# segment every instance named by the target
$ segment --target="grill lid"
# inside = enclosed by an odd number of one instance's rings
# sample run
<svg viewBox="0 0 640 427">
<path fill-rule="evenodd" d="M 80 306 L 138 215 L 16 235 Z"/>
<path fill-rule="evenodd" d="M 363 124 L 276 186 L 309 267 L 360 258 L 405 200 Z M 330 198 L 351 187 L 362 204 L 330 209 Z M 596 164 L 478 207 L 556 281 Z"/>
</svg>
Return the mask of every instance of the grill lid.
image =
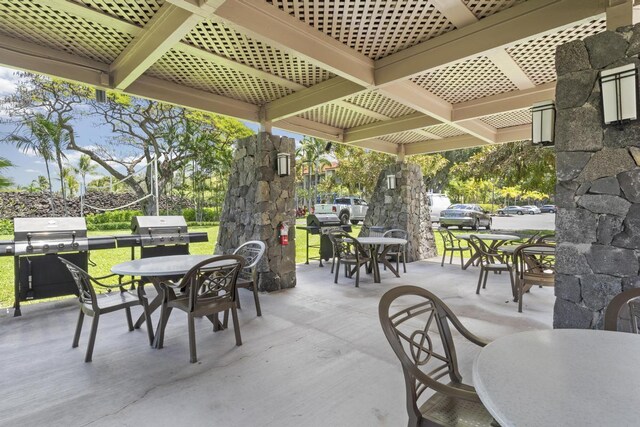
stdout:
<svg viewBox="0 0 640 427">
<path fill-rule="evenodd" d="M 25 254 L 52 253 L 74 251 L 84 251 L 88 250 L 87 230 L 85 218 L 73 217 L 46 217 L 42 218 L 14 218 L 14 227 L 15 254 Z"/>
<path fill-rule="evenodd" d="M 341 224 L 340 220 L 338 216 L 334 214 L 311 214 L 307 216 L 307 226 L 314 227 L 340 226 Z"/>
<path fill-rule="evenodd" d="M 183 216 L 137 216 L 132 219 L 131 227 L 132 233 L 140 235 L 140 244 L 143 246 L 148 246 L 174 244 L 185 244 L 189 243 L 189 236 L 186 221 Z"/>
</svg>

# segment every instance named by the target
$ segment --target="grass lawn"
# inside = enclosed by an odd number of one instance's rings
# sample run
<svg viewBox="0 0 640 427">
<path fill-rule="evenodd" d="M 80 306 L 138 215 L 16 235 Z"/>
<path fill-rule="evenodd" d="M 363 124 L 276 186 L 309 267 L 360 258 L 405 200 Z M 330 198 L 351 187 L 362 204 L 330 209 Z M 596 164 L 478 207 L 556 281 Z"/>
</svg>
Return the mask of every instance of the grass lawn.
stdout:
<svg viewBox="0 0 640 427">
<path fill-rule="evenodd" d="M 90 259 L 97 265 L 89 267 L 89 273 L 94 276 L 109 275 L 111 266 L 126 261 L 130 259 L 130 248 L 115 248 L 117 249 L 93 251 Z M 0 308 L 12 307 L 14 299 L 13 257 L 0 257 Z M 217 239 L 218 225 L 210 227 L 190 227 L 190 231 L 206 231 L 209 236 L 209 242 L 194 243 L 190 245 L 191 254 L 211 254 Z M 304 263 L 306 254 L 306 232 L 302 230 L 296 230 L 297 243 L 296 250 L 296 263 Z M 129 234 L 128 230 L 118 231 L 89 231 L 89 236 L 102 235 Z M 309 235 L 310 245 L 319 245 L 320 235 Z M 438 253 L 442 254 L 442 241 L 439 235 L 435 232 Z M 354 226 L 352 233 L 356 237 L 360 230 L 361 226 Z M 0 240 L 11 240 L 13 235 L 0 235 Z M 317 249 L 310 249 L 310 256 L 317 256 Z M 451 230 L 454 234 L 463 233 L 468 233 L 468 231 Z M 299 220 L 297 225 L 303 225 L 305 221 Z M 22 302 L 23 305 L 30 302 Z M 311 261 L 312 264 L 318 261 Z"/>
</svg>

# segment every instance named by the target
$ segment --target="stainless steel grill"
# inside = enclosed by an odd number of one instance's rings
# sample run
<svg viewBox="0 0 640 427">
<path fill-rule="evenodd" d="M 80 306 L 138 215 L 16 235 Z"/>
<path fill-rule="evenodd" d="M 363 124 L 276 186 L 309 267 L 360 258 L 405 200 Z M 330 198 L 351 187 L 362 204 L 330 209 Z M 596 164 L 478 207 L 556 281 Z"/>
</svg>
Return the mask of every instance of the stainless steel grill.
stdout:
<svg viewBox="0 0 640 427">
<path fill-rule="evenodd" d="M 14 283 L 15 291 L 14 316 L 21 316 L 20 301 L 30 300 L 77 294 L 77 288 L 69 272 L 57 257 L 62 257 L 87 270 L 89 250 L 115 248 L 115 239 L 111 236 L 87 237 L 87 226 L 84 218 L 70 217 L 14 218 L 14 240 L 0 242 L 0 256 L 14 256 Z"/>
<path fill-rule="evenodd" d="M 311 214 L 306 217 L 307 226 L 300 226 L 295 228 L 307 231 L 306 241 L 306 265 L 311 260 L 319 259 L 319 266 L 323 266 L 323 260 L 327 261 L 333 257 L 333 246 L 327 234 L 332 231 L 337 230 L 341 230 L 349 232 L 352 230 L 351 225 L 342 225 L 338 216 L 334 214 Z M 309 234 L 316 235 L 320 234 L 320 245 L 309 245 Z M 318 257 L 309 257 L 309 248 L 318 248 Z"/>
</svg>

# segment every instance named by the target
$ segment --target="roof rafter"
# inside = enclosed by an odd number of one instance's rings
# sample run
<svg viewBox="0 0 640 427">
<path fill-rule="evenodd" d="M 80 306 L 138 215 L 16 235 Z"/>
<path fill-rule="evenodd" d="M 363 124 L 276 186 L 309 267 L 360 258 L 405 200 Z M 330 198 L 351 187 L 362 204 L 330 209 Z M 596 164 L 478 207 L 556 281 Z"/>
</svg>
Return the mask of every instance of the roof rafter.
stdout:
<svg viewBox="0 0 640 427">
<path fill-rule="evenodd" d="M 441 123 L 432 117 L 421 113 L 414 113 L 383 121 L 373 123 L 352 128 L 345 130 L 344 139 L 344 143 L 352 143 L 379 137 L 391 134 L 419 129 L 439 124 Z"/>
</svg>

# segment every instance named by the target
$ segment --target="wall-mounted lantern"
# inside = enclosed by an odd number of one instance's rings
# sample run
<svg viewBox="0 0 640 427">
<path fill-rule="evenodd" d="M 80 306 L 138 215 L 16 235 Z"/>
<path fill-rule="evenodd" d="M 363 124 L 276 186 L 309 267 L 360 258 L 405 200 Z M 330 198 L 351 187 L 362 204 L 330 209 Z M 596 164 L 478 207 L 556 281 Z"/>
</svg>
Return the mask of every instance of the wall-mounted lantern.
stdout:
<svg viewBox="0 0 640 427">
<path fill-rule="evenodd" d="M 532 144 L 535 146 L 554 146 L 555 118 L 555 105 L 553 101 L 543 101 L 533 105 L 531 110 L 532 116 Z"/>
<path fill-rule="evenodd" d="M 287 153 L 278 153 L 277 158 L 277 170 L 279 177 L 290 176 L 290 155 Z"/>
<path fill-rule="evenodd" d="M 393 190 L 396 189 L 396 175 L 388 175 L 386 176 L 387 180 L 387 187 L 389 190 Z"/>
<path fill-rule="evenodd" d="M 106 93 L 104 90 L 100 89 L 95 89 L 95 98 L 98 103 L 105 103 L 107 102 Z"/>
<path fill-rule="evenodd" d="M 621 124 L 628 121 L 637 119 L 637 70 L 635 64 L 629 64 L 600 72 L 600 83 L 603 106 L 604 124 Z"/>
</svg>

